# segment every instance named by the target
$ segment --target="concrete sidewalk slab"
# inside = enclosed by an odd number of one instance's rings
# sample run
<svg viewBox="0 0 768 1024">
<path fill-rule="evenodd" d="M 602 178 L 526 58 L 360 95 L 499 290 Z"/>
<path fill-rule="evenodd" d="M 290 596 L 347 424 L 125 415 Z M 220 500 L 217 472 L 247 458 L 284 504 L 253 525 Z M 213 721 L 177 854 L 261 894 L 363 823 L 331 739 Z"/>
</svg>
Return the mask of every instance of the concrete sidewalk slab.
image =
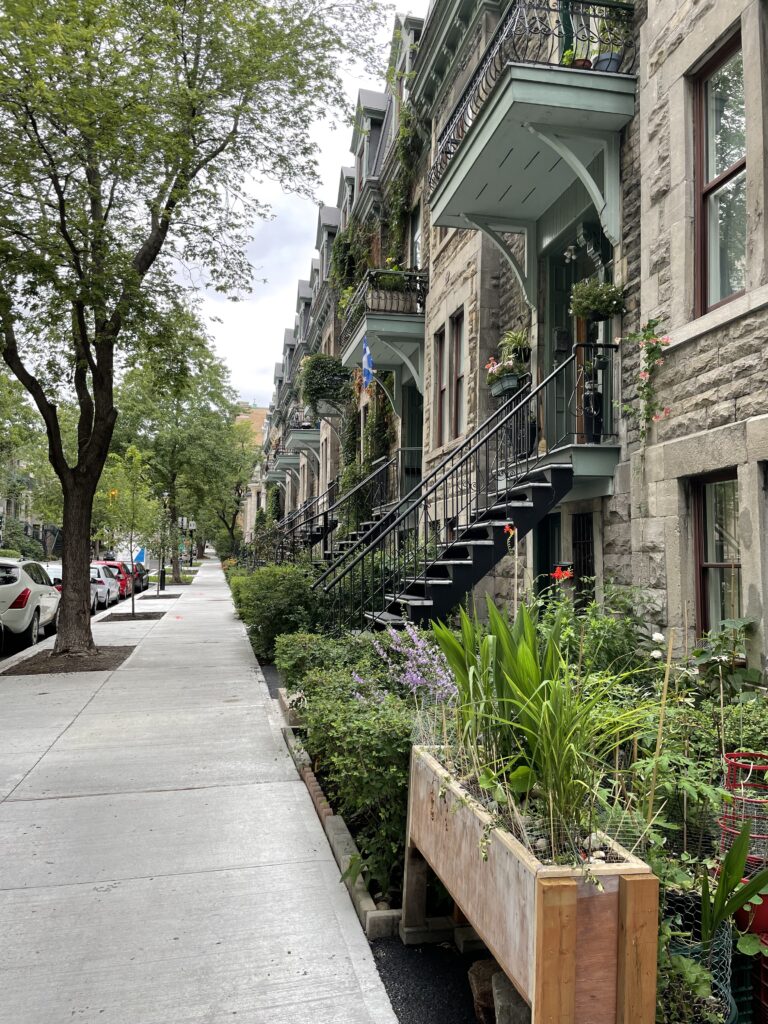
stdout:
<svg viewBox="0 0 768 1024">
<path fill-rule="evenodd" d="M 221 1024 L 235 1020 L 252 1024 L 396 1024 L 396 1020 L 306 790 L 282 742 L 264 683 L 219 567 L 208 563 L 160 621 L 95 626 L 99 644 L 138 643 L 137 651 L 113 673 L 0 678 L 0 738 L 14 748 L 0 754 L 0 966 L 0 1024 L 57 1024 L 74 1019 L 89 1024 Z"/>
</svg>

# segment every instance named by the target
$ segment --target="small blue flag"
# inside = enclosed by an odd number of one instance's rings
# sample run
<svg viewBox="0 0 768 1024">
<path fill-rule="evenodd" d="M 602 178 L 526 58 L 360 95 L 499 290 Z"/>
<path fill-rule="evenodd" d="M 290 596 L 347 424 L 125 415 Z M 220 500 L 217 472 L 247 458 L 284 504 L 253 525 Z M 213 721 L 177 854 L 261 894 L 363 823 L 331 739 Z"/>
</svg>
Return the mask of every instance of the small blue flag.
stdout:
<svg viewBox="0 0 768 1024">
<path fill-rule="evenodd" d="M 367 389 L 373 381 L 374 365 L 371 351 L 367 341 L 367 334 L 363 339 L 362 371 L 363 377 L 363 386 Z"/>
<path fill-rule="evenodd" d="M 145 549 L 143 546 L 136 555 L 134 559 L 133 558 L 134 563 L 143 563 L 145 560 Z"/>
</svg>

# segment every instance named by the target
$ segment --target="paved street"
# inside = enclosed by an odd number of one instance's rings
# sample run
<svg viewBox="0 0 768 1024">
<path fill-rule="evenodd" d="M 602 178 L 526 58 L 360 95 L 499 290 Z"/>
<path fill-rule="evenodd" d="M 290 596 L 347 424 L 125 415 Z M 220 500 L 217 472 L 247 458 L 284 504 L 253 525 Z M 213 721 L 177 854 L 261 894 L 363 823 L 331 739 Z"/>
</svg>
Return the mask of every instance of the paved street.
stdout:
<svg viewBox="0 0 768 1024">
<path fill-rule="evenodd" d="M 0 677 L 0 1020 L 4 1024 L 204 1024 L 234 1021 L 251 1024 L 392 1024 L 395 1019 L 309 797 L 285 749 L 269 697 L 241 624 L 235 619 L 227 586 L 218 565 L 208 562 L 178 600 L 138 602 L 141 609 L 169 610 L 162 621 L 93 625 L 100 644 L 139 643 L 130 658 L 114 673 Z"/>
</svg>

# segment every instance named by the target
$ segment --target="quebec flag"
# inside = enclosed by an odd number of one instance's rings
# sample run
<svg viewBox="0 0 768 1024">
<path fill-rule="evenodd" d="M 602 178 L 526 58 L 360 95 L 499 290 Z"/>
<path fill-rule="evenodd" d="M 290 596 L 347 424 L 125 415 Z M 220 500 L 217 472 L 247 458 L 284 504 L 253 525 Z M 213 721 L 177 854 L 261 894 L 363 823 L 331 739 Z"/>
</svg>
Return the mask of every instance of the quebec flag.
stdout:
<svg viewBox="0 0 768 1024">
<path fill-rule="evenodd" d="M 363 386 L 367 389 L 373 381 L 374 364 L 371 351 L 368 344 L 366 334 L 363 339 L 362 371 L 363 377 Z"/>
<path fill-rule="evenodd" d="M 134 563 L 144 563 L 145 559 L 145 549 L 146 548 L 142 547 L 133 559 Z"/>
</svg>

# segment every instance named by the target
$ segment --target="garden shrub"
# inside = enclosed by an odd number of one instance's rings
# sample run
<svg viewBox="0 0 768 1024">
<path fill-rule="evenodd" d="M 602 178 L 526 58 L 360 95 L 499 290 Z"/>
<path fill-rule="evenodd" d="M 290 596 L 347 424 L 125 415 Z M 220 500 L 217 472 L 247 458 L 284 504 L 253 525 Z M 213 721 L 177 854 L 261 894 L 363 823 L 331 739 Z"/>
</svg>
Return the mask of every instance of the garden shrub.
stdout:
<svg viewBox="0 0 768 1024">
<path fill-rule="evenodd" d="M 288 691 L 305 689 L 306 678 L 330 670 L 344 670 L 351 692 L 361 689 L 361 680 L 355 681 L 355 676 L 362 676 L 370 683 L 382 689 L 396 689 L 397 680 L 393 680 L 386 659 L 382 659 L 381 652 L 389 649 L 391 641 L 386 634 L 375 636 L 369 632 L 360 634 L 350 632 L 337 637 L 322 636 L 312 633 L 297 633 L 281 635 L 276 639 L 274 660 Z"/>
<path fill-rule="evenodd" d="M 22 556 L 21 551 L 14 549 L 9 548 L 5 549 L 0 549 L 0 557 L 5 558 L 16 559 L 20 559 Z"/>
<path fill-rule="evenodd" d="M 349 696 L 345 691 L 344 674 L 336 672 L 324 685 L 314 689 L 302 714 L 307 731 L 306 745 L 334 810 L 343 816 L 355 836 L 362 859 L 362 868 L 373 888 L 389 894 L 401 887 L 404 853 L 410 750 L 415 711 L 408 701 L 394 694 L 376 691 Z"/>
<path fill-rule="evenodd" d="M 316 623 L 318 598 L 311 590 L 312 575 L 303 568 L 293 565 L 266 565 L 244 575 L 230 573 L 229 579 L 236 608 L 240 617 L 247 627 L 255 653 L 261 659 L 272 660 L 275 650 L 275 640 L 279 634 L 311 630 Z"/>
</svg>

